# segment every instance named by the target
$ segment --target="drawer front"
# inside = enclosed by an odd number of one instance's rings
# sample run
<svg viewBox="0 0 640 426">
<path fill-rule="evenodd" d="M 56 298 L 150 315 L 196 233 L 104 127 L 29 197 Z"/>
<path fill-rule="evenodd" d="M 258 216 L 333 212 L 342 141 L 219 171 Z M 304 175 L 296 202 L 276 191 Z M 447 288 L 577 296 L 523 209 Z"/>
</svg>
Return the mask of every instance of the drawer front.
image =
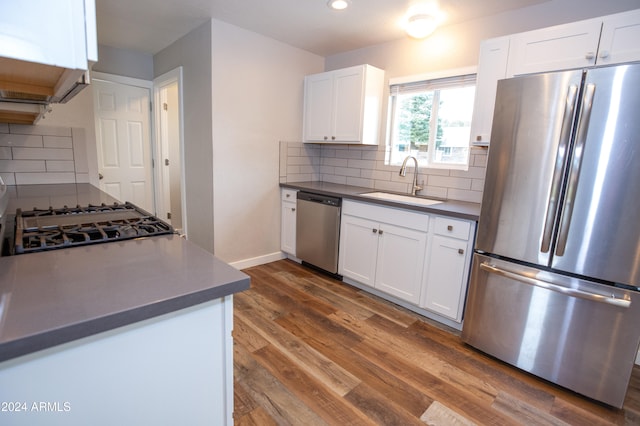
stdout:
<svg viewBox="0 0 640 426">
<path fill-rule="evenodd" d="M 467 221 L 454 219 L 446 217 L 435 217 L 435 223 L 434 234 L 445 236 L 463 240 L 468 240 L 470 235 L 471 224 Z"/>
<path fill-rule="evenodd" d="M 348 215 L 355 216 L 378 222 L 391 224 L 425 232 L 428 232 L 429 222 L 429 215 L 425 213 L 421 213 L 409 210 L 389 207 L 356 201 L 344 200 L 342 208 L 342 213 Z"/>
<path fill-rule="evenodd" d="M 297 190 L 289 189 L 282 189 L 281 193 L 281 197 L 283 201 L 287 201 L 294 202 L 295 204 L 296 200 Z"/>
</svg>

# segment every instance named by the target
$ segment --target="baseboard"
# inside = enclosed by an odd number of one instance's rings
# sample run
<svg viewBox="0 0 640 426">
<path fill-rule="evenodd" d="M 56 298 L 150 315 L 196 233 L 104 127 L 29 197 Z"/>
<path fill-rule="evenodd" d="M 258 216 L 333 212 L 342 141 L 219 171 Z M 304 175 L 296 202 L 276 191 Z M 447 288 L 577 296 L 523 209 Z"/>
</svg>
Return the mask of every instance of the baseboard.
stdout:
<svg viewBox="0 0 640 426">
<path fill-rule="evenodd" d="M 286 256 L 282 251 L 272 253 L 256 257 L 229 263 L 233 267 L 240 270 L 272 262 L 286 258 Z"/>
</svg>

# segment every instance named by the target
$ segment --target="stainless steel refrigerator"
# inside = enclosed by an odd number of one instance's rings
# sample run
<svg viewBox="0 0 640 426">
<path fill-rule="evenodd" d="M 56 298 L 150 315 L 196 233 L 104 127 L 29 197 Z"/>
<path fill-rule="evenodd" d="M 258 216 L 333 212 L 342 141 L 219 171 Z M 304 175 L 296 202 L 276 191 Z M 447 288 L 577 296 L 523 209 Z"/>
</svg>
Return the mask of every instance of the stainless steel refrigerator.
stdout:
<svg viewBox="0 0 640 426">
<path fill-rule="evenodd" d="M 615 407 L 622 407 L 640 338 L 640 64 L 516 77 L 499 81 L 481 212 L 462 334 L 463 340 L 476 348 L 540 377 Z"/>
</svg>

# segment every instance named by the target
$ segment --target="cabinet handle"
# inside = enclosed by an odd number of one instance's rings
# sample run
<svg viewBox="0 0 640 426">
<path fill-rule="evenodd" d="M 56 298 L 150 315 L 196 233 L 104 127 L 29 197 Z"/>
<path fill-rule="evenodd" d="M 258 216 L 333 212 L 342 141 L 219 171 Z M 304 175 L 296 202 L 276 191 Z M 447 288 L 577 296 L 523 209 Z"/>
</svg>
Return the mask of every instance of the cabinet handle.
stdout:
<svg viewBox="0 0 640 426">
<path fill-rule="evenodd" d="M 377 233 L 378 231 L 378 230 L 374 228 L 373 230 L 372 228 L 372 232 L 374 233 Z"/>
<path fill-rule="evenodd" d="M 448 225 L 447 228 L 448 231 L 453 231 L 453 227 L 452 225 Z"/>
<path fill-rule="evenodd" d="M 336 140 L 336 137 L 334 136 L 331 137 L 332 140 Z"/>
<path fill-rule="evenodd" d="M 291 208 L 292 212 L 295 212 L 296 209 L 295 208 Z"/>
<path fill-rule="evenodd" d="M 379 230 L 378 232 L 380 236 L 381 235 L 383 234 L 383 230 Z"/>
<path fill-rule="evenodd" d="M 328 138 L 327 136 L 324 136 L 324 139 L 325 141 L 329 139 Z"/>
<path fill-rule="evenodd" d="M 481 135 L 477 135 L 476 137 L 476 141 L 479 142 L 483 141 L 482 140 L 482 136 Z"/>
<path fill-rule="evenodd" d="M 458 249 L 458 253 L 460 254 L 464 254 L 464 250 L 462 249 Z"/>
<path fill-rule="evenodd" d="M 603 59 L 609 57 L 609 51 L 605 50 L 601 52 L 600 51 L 599 57 Z"/>
<path fill-rule="evenodd" d="M 595 53 L 591 51 L 589 52 L 587 52 L 585 56 L 586 59 L 589 60 L 593 59 L 595 57 Z"/>
<path fill-rule="evenodd" d="M 289 198 L 290 196 L 290 194 L 286 194 L 286 198 Z"/>
</svg>

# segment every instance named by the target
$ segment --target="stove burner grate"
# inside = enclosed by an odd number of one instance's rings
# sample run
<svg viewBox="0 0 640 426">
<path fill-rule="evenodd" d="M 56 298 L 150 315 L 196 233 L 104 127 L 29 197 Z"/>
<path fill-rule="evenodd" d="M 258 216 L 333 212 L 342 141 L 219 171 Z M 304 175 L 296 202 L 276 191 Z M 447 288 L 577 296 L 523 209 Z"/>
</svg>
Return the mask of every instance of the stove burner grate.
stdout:
<svg viewBox="0 0 640 426">
<path fill-rule="evenodd" d="M 113 241 L 117 241 L 147 236 L 170 234 L 174 232 L 171 226 L 154 216 L 128 202 L 122 204 L 76 207 L 70 208 L 66 206 L 59 209 L 36 209 L 26 212 L 19 209 L 16 213 L 16 231 L 14 249 L 15 254 L 19 254 Z"/>
</svg>

